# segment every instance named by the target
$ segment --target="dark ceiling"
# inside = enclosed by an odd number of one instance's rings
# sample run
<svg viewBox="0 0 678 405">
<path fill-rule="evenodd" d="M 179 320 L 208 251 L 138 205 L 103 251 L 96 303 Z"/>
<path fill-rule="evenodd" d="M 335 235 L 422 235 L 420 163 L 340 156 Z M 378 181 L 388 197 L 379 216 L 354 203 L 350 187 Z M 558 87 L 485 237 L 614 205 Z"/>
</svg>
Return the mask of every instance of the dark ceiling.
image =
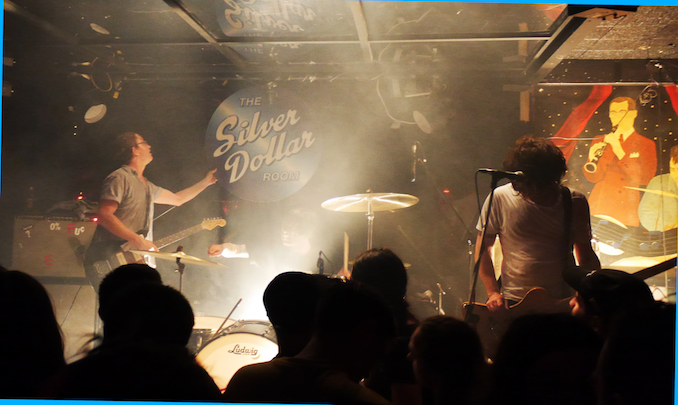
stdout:
<svg viewBox="0 0 678 405">
<path fill-rule="evenodd" d="M 375 74 L 396 75 L 424 72 L 466 75 L 490 74 L 504 76 L 508 82 L 535 81 L 531 75 L 549 59 L 586 19 L 569 16 L 566 6 L 503 4 L 305 0 L 296 2 L 175 0 L 58 1 L 44 0 L 5 0 L 5 43 L 7 57 L 28 48 L 44 55 L 43 63 L 51 65 L 53 74 L 107 72 L 119 80 L 226 79 L 274 80 L 279 79 L 343 79 Z M 72 64 L 94 62 L 94 66 Z M 546 48 L 555 40 L 557 47 Z"/>
<path fill-rule="evenodd" d="M 491 76 L 508 84 L 529 85 L 539 83 L 564 59 L 586 59 L 605 60 L 675 58 L 678 36 L 678 7 L 622 7 L 616 10 L 561 5 L 489 4 L 484 3 L 348 1 L 307 0 L 286 2 L 215 0 L 137 0 L 95 1 L 7 0 L 5 4 L 5 56 L 15 57 L 28 49 L 42 58 L 40 63 L 27 63 L 20 68 L 23 76 L 44 76 L 45 67 L 49 67 L 49 75 L 59 76 L 81 74 L 104 77 L 104 85 L 135 80 L 248 80 L 269 82 L 279 80 L 338 80 L 417 75 L 421 73 L 461 77 L 468 80 Z"/>
</svg>

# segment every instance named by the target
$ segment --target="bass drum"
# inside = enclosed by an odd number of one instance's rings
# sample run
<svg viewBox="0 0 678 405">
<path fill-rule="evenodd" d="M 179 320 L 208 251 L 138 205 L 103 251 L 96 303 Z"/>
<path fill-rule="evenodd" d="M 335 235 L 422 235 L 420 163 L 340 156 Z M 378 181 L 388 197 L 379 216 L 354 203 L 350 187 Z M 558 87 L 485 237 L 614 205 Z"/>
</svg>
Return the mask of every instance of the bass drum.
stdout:
<svg viewBox="0 0 678 405">
<path fill-rule="evenodd" d="M 217 337 L 205 345 L 197 354 L 196 359 L 209 374 L 220 389 L 224 391 L 230 380 L 237 370 L 246 365 L 264 362 L 271 360 L 277 355 L 278 351 L 274 329 L 269 322 L 263 321 L 240 320 L 227 328 Z"/>
<path fill-rule="evenodd" d="M 215 336 L 219 328 L 223 325 L 222 330 L 225 330 L 228 326 L 233 325 L 236 321 L 232 319 L 225 320 L 223 317 L 209 316 L 195 316 L 193 329 L 187 347 L 194 354 L 198 352 L 207 342 Z"/>
</svg>

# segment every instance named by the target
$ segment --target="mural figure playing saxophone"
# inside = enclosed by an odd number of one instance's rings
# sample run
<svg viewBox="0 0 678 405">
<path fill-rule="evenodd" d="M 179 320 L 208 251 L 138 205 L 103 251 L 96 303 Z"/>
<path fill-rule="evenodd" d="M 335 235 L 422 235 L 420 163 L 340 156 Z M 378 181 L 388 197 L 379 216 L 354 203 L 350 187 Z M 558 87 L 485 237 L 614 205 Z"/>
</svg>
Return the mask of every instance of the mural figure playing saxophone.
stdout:
<svg viewBox="0 0 678 405">
<path fill-rule="evenodd" d="M 588 160 L 583 169 L 586 179 L 595 184 L 589 198 L 591 214 L 609 216 L 628 226 L 639 227 L 638 207 L 640 200 L 640 191 L 627 188 L 645 185 L 653 178 L 657 169 L 657 156 L 655 142 L 637 133 L 633 125 L 638 114 L 635 100 L 629 97 L 617 97 L 610 102 L 609 115 L 613 128 L 612 132 L 594 138 L 589 149 Z"/>
</svg>

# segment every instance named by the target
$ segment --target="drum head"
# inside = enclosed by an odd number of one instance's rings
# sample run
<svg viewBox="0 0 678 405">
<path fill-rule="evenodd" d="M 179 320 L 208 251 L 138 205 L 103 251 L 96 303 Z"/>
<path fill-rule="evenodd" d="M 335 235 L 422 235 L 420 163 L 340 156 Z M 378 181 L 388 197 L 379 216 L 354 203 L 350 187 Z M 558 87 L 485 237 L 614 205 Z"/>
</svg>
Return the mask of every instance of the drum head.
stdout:
<svg viewBox="0 0 678 405">
<path fill-rule="evenodd" d="M 196 359 L 210 375 L 220 389 L 224 391 L 230 380 L 237 370 L 246 365 L 269 361 L 277 355 L 278 350 L 273 329 L 270 323 L 263 321 L 238 321 L 222 332 L 218 337 L 207 344 L 198 352 Z"/>
</svg>

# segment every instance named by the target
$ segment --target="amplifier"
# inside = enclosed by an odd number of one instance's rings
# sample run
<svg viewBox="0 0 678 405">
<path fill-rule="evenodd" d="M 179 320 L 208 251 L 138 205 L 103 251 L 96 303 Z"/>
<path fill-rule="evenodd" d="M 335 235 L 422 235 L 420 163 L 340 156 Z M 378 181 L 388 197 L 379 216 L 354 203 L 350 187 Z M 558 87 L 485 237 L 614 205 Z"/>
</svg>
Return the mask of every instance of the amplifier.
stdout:
<svg viewBox="0 0 678 405">
<path fill-rule="evenodd" d="M 81 220 L 77 218 L 61 217 L 21 216 L 16 218 L 14 222 L 12 268 L 23 271 L 35 277 L 85 277 L 83 262 L 85 252 L 91 242 L 97 223 L 89 220 Z"/>
</svg>

